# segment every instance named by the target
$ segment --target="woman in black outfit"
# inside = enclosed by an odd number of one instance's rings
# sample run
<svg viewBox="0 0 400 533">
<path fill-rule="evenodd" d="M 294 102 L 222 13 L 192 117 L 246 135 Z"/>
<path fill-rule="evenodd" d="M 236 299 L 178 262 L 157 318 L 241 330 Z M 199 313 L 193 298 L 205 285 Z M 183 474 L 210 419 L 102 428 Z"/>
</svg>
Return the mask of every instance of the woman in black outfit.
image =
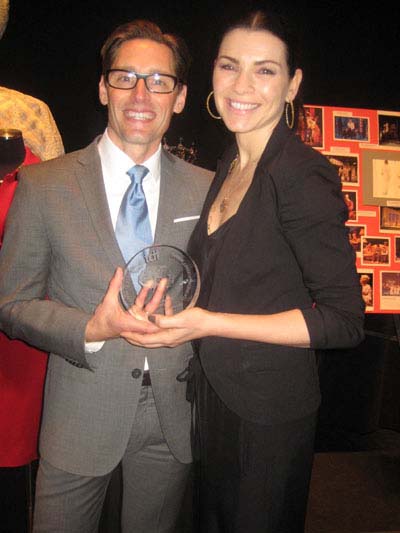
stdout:
<svg viewBox="0 0 400 533">
<path fill-rule="evenodd" d="M 227 128 L 235 134 L 235 142 L 220 161 L 199 222 L 190 241 L 189 252 L 199 266 L 202 280 L 201 294 L 197 306 L 173 316 L 155 316 L 160 333 L 130 339 L 145 346 L 174 345 L 193 339 L 197 356 L 193 359 L 192 372 L 195 389 L 195 456 L 199 465 L 196 478 L 199 530 L 203 533 L 297 533 L 303 531 L 312 463 L 316 414 L 320 399 L 314 350 L 355 346 L 362 340 L 364 307 L 353 253 L 344 224 L 347 214 L 337 173 L 322 155 L 302 143 L 291 130 L 294 120 L 293 103 L 302 79 L 286 27 L 280 19 L 257 12 L 227 30 L 222 39 L 214 66 L 213 83 L 215 105 Z"/>
</svg>

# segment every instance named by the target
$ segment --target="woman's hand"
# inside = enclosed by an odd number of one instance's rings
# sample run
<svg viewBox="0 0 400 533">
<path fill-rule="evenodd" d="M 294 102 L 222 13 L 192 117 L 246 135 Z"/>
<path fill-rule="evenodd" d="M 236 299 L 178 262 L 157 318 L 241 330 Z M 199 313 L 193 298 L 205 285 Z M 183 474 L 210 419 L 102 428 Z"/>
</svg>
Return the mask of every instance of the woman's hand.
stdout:
<svg viewBox="0 0 400 533">
<path fill-rule="evenodd" d="M 272 344 L 309 348 L 310 344 L 310 335 L 302 312 L 298 308 L 269 315 L 248 315 L 206 311 L 196 307 L 181 312 L 172 316 L 153 315 L 149 317 L 154 327 L 158 327 L 158 331 L 131 331 L 123 335 L 126 340 L 136 345 L 149 348 L 155 348 L 164 346 L 171 347 L 199 338 L 210 336 L 247 340 Z"/>
<path fill-rule="evenodd" d="M 166 304 L 166 315 L 152 315 L 149 319 L 159 328 L 159 332 L 142 334 L 140 333 L 128 332 L 122 336 L 132 344 L 143 347 L 149 348 L 170 347 L 174 347 L 191 340 L 203 337 L 208 335 L 208 327 L 212 313 L 200 308 L 195 307 L 190 309 L 187 309 L 175 315 L 171 315 L 171 310 L 168 309 Z"/>
</svg>

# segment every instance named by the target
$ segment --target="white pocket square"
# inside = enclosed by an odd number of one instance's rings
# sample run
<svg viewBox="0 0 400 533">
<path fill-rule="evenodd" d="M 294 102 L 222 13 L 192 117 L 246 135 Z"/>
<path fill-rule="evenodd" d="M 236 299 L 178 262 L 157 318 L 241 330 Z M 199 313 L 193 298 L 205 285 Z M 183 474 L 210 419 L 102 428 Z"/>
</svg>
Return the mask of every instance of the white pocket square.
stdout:
<svg viewBox="0 0 400 533">
<path fill-rule="evenodd" d="M 196 215 L 192 216 L 189 216 L 177 218 L 172 221 L 175 223 L 183 222 L 187 221 L 196 220 L 200 218 L 200 215 Z"/>
</svg>

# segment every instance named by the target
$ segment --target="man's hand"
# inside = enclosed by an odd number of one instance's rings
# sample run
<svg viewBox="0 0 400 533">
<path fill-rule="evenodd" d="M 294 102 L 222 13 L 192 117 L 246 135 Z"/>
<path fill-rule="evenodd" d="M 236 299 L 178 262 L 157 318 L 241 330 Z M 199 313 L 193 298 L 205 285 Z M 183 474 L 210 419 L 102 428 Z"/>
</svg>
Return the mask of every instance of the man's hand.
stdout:
<svg viewBox="0 0 400 533">
<path fill-rule="evenodd" d="M 160 329 L 148 320 L 147 315 L 154 312 L 158 305 L 164 289 L 160 286 L 160 290 L 146 306 L 144 304 L 148 289 L 142 290 L 135 303 L 129 311 L 125 311 L 122 307 L 119 300 L 119 292 L 122 285 L 123 276 L 123 272 L 121 268 L 117 268 L 116 272 L 111 280 L 107 291 L 102 301 L 95 310 L 94 314 L 87 324 L 85 342 L 103 341 L 114 338 L 119 338 L 124 331 L 125 334 L 130 332 L 141 333 L 155 333 Z"/>
</svg>

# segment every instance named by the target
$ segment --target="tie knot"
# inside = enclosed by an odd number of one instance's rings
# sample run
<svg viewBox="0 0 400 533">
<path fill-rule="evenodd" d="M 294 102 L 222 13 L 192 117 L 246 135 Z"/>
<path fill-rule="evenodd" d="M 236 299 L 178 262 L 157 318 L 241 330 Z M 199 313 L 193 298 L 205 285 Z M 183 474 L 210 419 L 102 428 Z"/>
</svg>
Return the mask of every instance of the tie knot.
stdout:
<svg viewBox="0 0 400 533">
<path fill-rule="evenodd" d="M 143 179 L 149 171 L 150 170 L 146 167 L 142 165 L 135 165 L 127 171 L 127 173 L 130 177 L 133 183 L 140 184 L 142 184 L 141 183 Z"/>
</svg>

